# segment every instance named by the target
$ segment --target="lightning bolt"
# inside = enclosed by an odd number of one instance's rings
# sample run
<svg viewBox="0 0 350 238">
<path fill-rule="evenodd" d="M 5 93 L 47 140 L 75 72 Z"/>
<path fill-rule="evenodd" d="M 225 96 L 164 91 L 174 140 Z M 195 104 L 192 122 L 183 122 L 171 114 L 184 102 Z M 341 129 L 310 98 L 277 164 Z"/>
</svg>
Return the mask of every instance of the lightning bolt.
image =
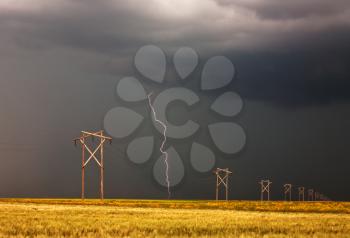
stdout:
<svg viewBox="0 0 350 238">
<path fill-rule="evenodd" d="M 153 93 L 152 91 L 149 95 L 148 93 L 148 99 L 149 105 L 151 109 L 153 116 L 154 120 L 158 123 L 163 127 L 163 140 L 159 149 L 162 154 L 163 154 L 165 166 L 166 166 L 165 177 L 166 175 L 166 181 L 168 193 L 168 197 L 169 199 L 171 195 L 170 188 L 169 173 L 168 154 L 164 149 L 167 139 L 166 134 L 167 128 L 166 124 L 158 119 L 156 114 L 155 109 L 152 104 L 152 102 L 151 97 Z"/>
</svg>

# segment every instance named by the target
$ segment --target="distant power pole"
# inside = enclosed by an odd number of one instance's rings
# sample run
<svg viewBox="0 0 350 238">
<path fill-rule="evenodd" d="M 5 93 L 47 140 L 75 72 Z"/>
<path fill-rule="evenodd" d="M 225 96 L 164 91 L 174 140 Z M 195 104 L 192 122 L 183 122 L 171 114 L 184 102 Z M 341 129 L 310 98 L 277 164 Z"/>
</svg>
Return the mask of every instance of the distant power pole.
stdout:
<svg viewBox="0 0 350 238">
<path fill-rule="evenodd" d="M 315 195 L 314 199 L 315 201 L 319 201 L 320 199 L 320 193 L 319 192 L 315 192 L 315 194 L 313 195 Z"/>
<path fill-rule="evenodd" d="M 100 198 L 103 199 L 104 197 L 104 143 L 107 141 L 112 142 L 112 138 L 105 136 L 104 135 L 104 134 L 102 130 L 97 132 L 91 132 L 81 131 L 81 136 L 77 138 L 73 139 L 74 143 L 80 142 L 82 149 L 82 177 L 81 194 L 81 198 L 84 199 L 85 197 L 85 186 L 84 182 L 85 178 L 85 168 L 88 163 L 93 159 L 95 160 L 97 164 L 100 168 Z M 96 137 L 99 141 L 99 142 L 98 146 L 94 149 L 89 147 L 85 140 L 90 137 L 93 141 Z M 89 156 L 87 160 L 85 158 L 85 154 L 86 150 L 88 152 Z"/>
<path fill-rule="evenodd" d="M 271 180 L 262 180 L 259 182 L 261 186 L 261 201 L 265 200 L 264 199 L 264 195 L 266 192 L 267 196 L 267 199 L 269 202 L 270 198 L 270 185 L 273 183 L 269 181 Z"/>
<path fill-rule="evenodd" d="M 305 200 L 304 195 L 305 197 L 305 187 L 298 187 L 298 195 L 299 201 L 304 201 Z"/>
<path fill-rule="evenodd" d="M 314 190 L 312 189 L 308 189 L 308 201 L 314 201 Z"/>
<path fill-rule="evenodd" d="M 226 195 L 226 202 L 228 199 L 228 179 L 230 174 L 232 174 L 232 172 L 227 168 L 224 169 L 218 168 L 213 172 L 216 174 L 216 200 L 218 200 L 219 194 L 219 188 L 221 184 L 225 187 Z"/>
<path fill-rule="evenodd" d="M 284 197 L 285 201 L 287 201 L 287 197 L 290 202 L 292 199 L 292 184 L 284 184 Z"/>
</svg>

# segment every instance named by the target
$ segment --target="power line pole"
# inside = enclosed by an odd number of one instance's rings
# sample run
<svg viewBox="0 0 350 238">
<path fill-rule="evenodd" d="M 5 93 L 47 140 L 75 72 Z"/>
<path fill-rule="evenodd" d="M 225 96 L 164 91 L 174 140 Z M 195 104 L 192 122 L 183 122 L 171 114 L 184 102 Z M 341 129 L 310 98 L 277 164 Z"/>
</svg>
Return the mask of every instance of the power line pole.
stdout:
<svg viewBox="0 0 350 238">
<path fill-rule="evenodd" d="M 232 172 L 227 168 L 224 169 L 218 168 L 213 172 L 216 174 L 216 200 L 218 200 L 219 194 L 219 188 L 221 184 L 225 187 L 226 197 L 226 202 L 228 199 L 228 184 L 229 180 L 228 179 L 230 174 L 232 174 Z"/>
<path fill-rule="evenodd" d="M 89 162 L 93 159 L 95 160 L 97 164 L 100 168 L 100 198 L 104 200 L 104 143 L 107 141 L 111 143 L 113 138 L 105 136 L 103 131 L 102 130 L 97 132 L 93 132 L 81 131 L 81 136 L 72 140 L 75 144 L 76 145 L 78 141 L 81 145 L 82 149 L 82 174 L 81 172 L 82 177 L 81 198 L 84 199 L 85 197 L 85 168 Z M 90 148 L 86 141 L 87 138 L 91 138 L 93 141 L 96 137 L 99 141 L 99 142 L 98 146 L 94 148 Z M 86 160 L 86 156 L 85 151 L 87 151 L 89 155 L 88 159 Z"/>
<path fill-rule="evenodd" d="M 269 181 L 271 180 L 262 180 L 259 182 L 261 186 L 261 201 L 265 200 L 264 199 L 264 194 L 266 191 L 268 202 L 270 199 L 270 185 L 273 183 Z"/>
<path fill-rule="evenodd" d="M 308 189 L 308 201 L 314 201 L 314 190 L 312 189 Z"/>
<path fill-rule="evenodd" d="M 304 201 L 305 199 L 304 195 L 305 197 L 305 187 L 298 187 L 298 195 L 299 201 Z"/>
<path fill-rule="evenodd" d="M 284 184 L 284 198 L 286 202 L 288 196 L 289 201 L 293 200 L 292 199 L 292 184 Z"/>
<path fill-rule="evenodd" d="M 315 192 L 315 196 L 314 199 L 315 201 L 319 201 L 320 199 L 320 193 L 319 192 Z"/>
</svg>

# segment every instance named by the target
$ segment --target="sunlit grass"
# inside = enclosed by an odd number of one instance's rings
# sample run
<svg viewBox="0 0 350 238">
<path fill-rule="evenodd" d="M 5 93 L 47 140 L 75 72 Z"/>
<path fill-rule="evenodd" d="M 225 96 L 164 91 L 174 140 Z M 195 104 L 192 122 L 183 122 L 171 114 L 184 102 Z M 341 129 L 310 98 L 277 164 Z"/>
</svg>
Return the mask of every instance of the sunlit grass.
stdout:
<svg viewBox="0 0 350 238">
<path fill-rule="evenodd" d="M 206 237 L 210 236 L 221 237 L 349 237 L 350 231 L 350 203 L 323 202 L 315 203 L 279 202 L 234 201 L 230 202 L 163 200 L 107 200 L 103 201 L 97 200 L 59 199 L 0 199 L 0 237 L 140 237 Z"/>
</svg>

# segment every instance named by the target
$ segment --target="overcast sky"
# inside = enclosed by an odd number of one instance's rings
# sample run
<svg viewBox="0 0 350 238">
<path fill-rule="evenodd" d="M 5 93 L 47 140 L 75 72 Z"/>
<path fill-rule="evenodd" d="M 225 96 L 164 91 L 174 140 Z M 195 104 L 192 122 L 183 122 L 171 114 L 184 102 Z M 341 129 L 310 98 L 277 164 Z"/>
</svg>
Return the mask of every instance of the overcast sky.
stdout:
<svg viewBox="0 0 350 238">
<path fill-rule="evenodd" d="M 350 4 L 348 0 L 284 0 L 149 0 L 109 1 L 75 0 L 0 0 L 0 196 L 78 197 L 80 190 L 80 150 L 72 145 L 71 139 L 79 134 L 80 130 L 97 130 L 103 128 L 103 118 L 107 111 L 121 102 L 115 94 L 115 86 L 123 76 L 138 75 L 133 65 L 133 56 L 142 45 L 152 44 L 162 47 L 170 61 L 175 50 L 183 46 L 193 47 L 200 56 L 199 67 L 211 56 L 224 55 L 234 63 L 237 75 L 232 88 L 241 95 L 245 105 L 242 114 L 236 119 L 245 130 L 248 138 L 245 149 L 231 160 L 219 154 L 217 166 L 228 167 L 233 169 L 231 198 L 252 199 L 258 198 L 258 179 L 269 178 L 273 180 L 273 195 L 275 199 L 281 198 L 282 184 L 287 183 L 314 188 L 334 199 L 349 200 L 350 193 L 346 187 L 349 182 L 350 104 Z M 106 196 L 113 197 L 166 198 L 165 190 L 157 186 L 151 176 L 152 162 L 148 163 L 140 169 L 125 158 L 126 141 L 115 140 L 112 146 L 106 147 Z M 202 175 L 187 173 L 184 183 L 174 189 L 174 198 L 213 198 L 215 183 L 211 174 Z M 97 190 L 97 172 L 93 166 L 88 172 L 88 194 L 93 197 Z M 185 154 L 186 149 L 178 149 Z"/>
</svg>

